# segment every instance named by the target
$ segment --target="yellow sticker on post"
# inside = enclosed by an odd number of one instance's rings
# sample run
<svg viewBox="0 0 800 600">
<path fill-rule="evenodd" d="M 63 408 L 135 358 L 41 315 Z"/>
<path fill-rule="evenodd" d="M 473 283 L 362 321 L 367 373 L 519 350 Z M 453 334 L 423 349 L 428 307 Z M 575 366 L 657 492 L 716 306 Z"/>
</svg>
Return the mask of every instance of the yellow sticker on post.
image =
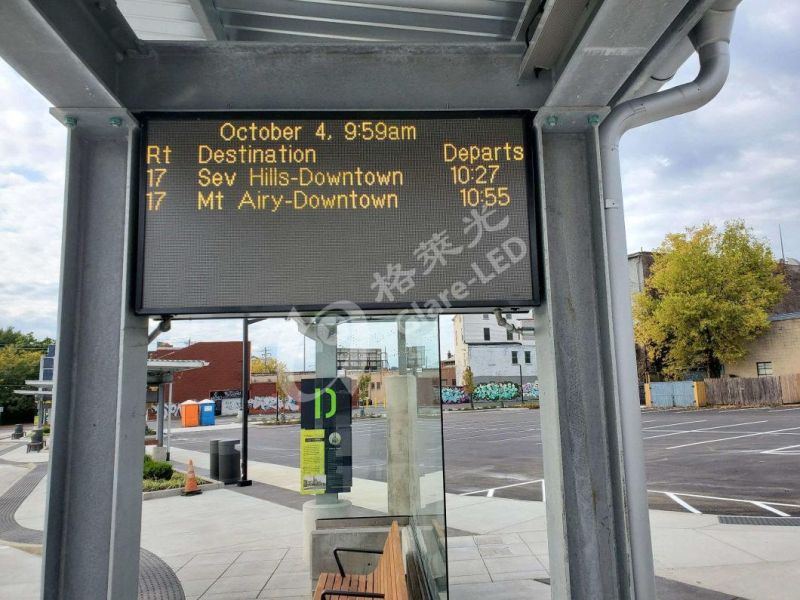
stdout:
<svg viewBox="0 0 800 600">
<path fill-rule="evenodd" d="M 325 458 L 325 429 L 300 429 L 301 447 L 300 465 L 301 477 L 300 494 L 305 495 L 313 495 L 324 494 L 326 487 Z"/>
</svg>

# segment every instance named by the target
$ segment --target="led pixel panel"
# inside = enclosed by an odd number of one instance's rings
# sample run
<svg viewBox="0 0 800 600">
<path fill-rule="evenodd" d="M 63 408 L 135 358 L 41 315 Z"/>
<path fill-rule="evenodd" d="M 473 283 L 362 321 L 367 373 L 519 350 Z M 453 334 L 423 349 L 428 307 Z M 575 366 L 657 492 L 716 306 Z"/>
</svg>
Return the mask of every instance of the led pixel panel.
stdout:
<svg viewBox="0 0 800 600">
<path fill-rule="evenodd" d="M 390 311 L 438 305 L 443 310 L 470 307 L 528 307 L 539 303 L 535 230 L 530 114 L 371 116 L 216 115 L 212 117 L 144 115 L 140 159 L 136 309 L 141 314 L 192 315 L 311 312 L 344 300 L 368 311 Z"/>
</svg>

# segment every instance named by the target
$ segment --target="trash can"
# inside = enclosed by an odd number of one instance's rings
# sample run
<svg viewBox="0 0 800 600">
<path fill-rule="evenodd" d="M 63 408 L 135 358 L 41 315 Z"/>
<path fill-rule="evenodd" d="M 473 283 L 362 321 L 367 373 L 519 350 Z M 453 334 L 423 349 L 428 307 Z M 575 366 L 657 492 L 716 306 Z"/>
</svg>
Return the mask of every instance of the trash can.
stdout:
<svg viewBox="0 0 800 600">
<path fill-rule="evenodd" d="M 16 424 L 15 428 L 12 434 L 12 439 L 19 439 L 23 437 L 24 433 L 22 424 Z"/>
<path fill-rule="evenodd" d="M 188 400 L 180 404 L 181 423 L 185 427 L 193 427 L 199 425 L 199 404 L 193 400 Z"/>
<path fill-rule="evenodd" d="M 215 423 L 215 402 L 209 399 L 201 401 L 198 405 L 199 407 L 199 422 L 201 426 L 214 425 Z"/>
<path fill-rule="evenodd" d="M 228 484 L 236 483 L 241 478 L 240 471 L 240 452 L 235 447 L 239 440 L 219 440 L 218 445 L 219 481 Z"/>
<path fill-rule="evenodd" d="M 210 440 L 210 447 L 209 451 L 210 455 L 210 475 L 211 479 L 219 481 L 219 440 Z"/>
</svg>

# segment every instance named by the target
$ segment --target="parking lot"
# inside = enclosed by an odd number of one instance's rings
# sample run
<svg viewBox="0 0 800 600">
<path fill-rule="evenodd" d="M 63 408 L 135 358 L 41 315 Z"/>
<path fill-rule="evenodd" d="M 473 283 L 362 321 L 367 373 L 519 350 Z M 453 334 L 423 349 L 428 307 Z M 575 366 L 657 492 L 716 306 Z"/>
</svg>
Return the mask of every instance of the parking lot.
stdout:
<svg viewBox="0 0 800 600">
<path fill-rule="evenodd" d="M 729 515 L 776 516 L 800 516 L 800 407 L 762 409 L 643 411 L 642 416 L 650 506 L 659 509 Z M 477 411 L 447 411 L 444 415 L 444 430 L 447 492 L 455 494 L 479 495 L 541 501 L 543 492 L 540 415 L 538 410 L 505 409 Z M 249 457 L 254 460 L 297 467 L 299 463 L 299 426 L 254 426 L 250 428 Z M 378 418 L 354 421 L 354 476 L 385 481 L 385 421 Z M 195 450 L 207 450 L 209 439 L 238 437 L 237 430 L 215 431 L 177 430 L 172 437 L 174 446 Z M 438 432 L 433 421 L 425 423 L 418 438 L 423 471 L 438 470 Z"/>
</svg>

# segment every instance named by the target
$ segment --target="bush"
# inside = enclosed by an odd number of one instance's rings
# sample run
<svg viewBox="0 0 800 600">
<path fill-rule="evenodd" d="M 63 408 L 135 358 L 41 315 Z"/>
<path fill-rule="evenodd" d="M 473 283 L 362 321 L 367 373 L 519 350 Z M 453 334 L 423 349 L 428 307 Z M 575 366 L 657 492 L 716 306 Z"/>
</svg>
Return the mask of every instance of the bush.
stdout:
<svg viewBox="0 0 800 600">
<path fill-rule="evenodd" d="M 182 488 L 185 484 L 185 474 L 180 472 L 174 472 L 171 478 L 164 480 L 143 479 L 143 491 L 146 492 L 170 489 Z M 209 482 L 199 477 L 197 479 L 198 485 L 208 484 Z"/>
<path fill-rule="evenodd" d="M 169 480 L 173 475 L 173 468 L 169 462 L 154 461 L 149 455 L 145 455 L 143 470 L 143 479 L 160 480 Z"/>
</svg>

